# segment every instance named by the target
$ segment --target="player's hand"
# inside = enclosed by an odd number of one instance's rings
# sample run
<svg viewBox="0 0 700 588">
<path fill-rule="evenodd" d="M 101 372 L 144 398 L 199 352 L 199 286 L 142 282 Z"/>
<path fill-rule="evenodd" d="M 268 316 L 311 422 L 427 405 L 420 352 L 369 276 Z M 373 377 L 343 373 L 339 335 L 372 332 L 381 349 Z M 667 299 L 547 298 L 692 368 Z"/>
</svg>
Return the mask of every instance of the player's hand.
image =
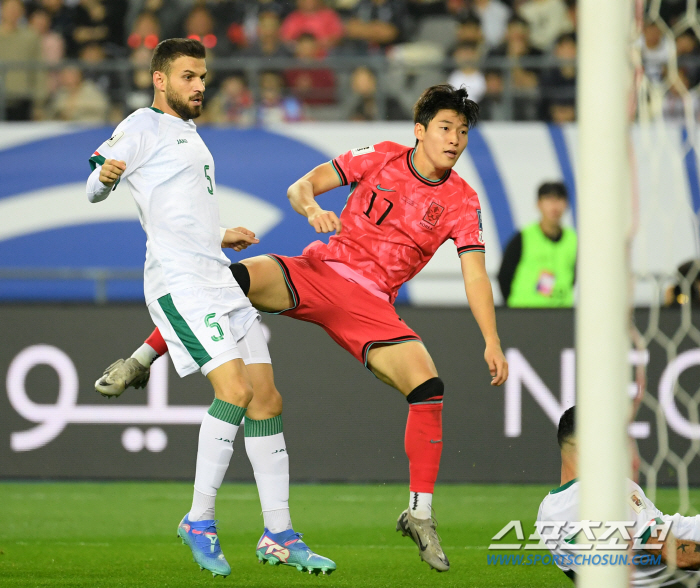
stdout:
<svg viewBox="0 0 700 588">
<path fill-rule="evenodd" d="M 490 373 L 492 377 L 491 386 L 500 386 L 508 379 L 508 363 L 502 350 L 500 344 L 496 343 L 487 344 L 484 356 L 486 362 L 489 368 Z"/>
<path fill-rule="evenodd" d="M 245 249 L 251 245 L 259 243 L 259 239 L 255 238 L 255 233 L 243 227 L 237 227 L 232 229 L 227 229 L 221 244 L 222 248 L 231 248 L 238 252 Z"/>
<path fill-rule="evenodd" d="M 319 208 L 318 210 L 308 215 L 308 222 L 315 229 L 317 233 L 327 233 L 335 231 L 337 235 L 341 232 L 342 228 L 341 222 L 334 212 L 330 211 L 326 211 Z"/>
<path fill-rule="evenodd" d="M 126 165 L 124 161 L 122 161 L 111 159 L 106 159 L 100 170 L 99 178 L 100 182 L 107 186 L 113 186 L 119 179 L 126 169 Z"/>
</svg>

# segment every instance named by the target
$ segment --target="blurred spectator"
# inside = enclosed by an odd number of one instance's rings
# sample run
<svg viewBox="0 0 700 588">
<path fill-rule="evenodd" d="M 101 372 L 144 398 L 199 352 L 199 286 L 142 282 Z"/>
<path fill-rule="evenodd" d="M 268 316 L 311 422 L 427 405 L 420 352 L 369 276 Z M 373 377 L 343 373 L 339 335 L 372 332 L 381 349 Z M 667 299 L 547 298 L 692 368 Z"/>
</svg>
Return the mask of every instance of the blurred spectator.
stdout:
<svg viewBox="0 0 700 588">
<path fill-rule="evenodd" d="M 27 61 L 37 63 L 41 61 L 41 41 L 36 32 L 22 23 L 25 12 L 24 6 L 21 0 L 2 0 L 0 18 L 0 61 Z M 5 115 L 6 120 L 28 120 L 32 118 L 33 108 L 39 105 L 45 94 L 45 77 L 39 70 L 27 69 L 11 69 L 5 74 L 3 82 L 5 93 L 6 106 Z"/>
<path fill-rule="evenodd" d="M 257 111 L 256 119 L 259 124 L 268 125 L 273 125 L 285 122 L 293 122 L 303 120 L 303 111 L 301 103 L 295 98 L 284 93 L 284 82 L 282 76 L 276 72 L 265 72 L 260 75 L 260 101 Z"/>
<path fill-rule="evenodd" d="M 134 23 L 139 15 L 145 12 L 153 13 L 158 19 L 161 31 L 161 38 L 165 39 L 180 36 L 183 21 L 193 5 L 193 0 L 129 0 L 129 8 L 126 25 L 128 29 L 133 29 Z"/>
<path fill-rule="evenodd" d="M 509 21 L 506 33 L 506 41 L 487 55 L 487 62 L 489 57 L 509 57 L 512 64 L 509 71 L 511 89 L 516 92 L 516 96 L 513 100 L 513 119 L 518 120 L 535 120 L 538 115 L 538 97 L 537 93 L 539 83 L 538 70 L 519 64 L 519 58 L 526 57 L 537 57 L 542 56 L 542 52 L 531 46 L 529 40 L 529 25 L 525 20 L 517 16 L 513 16 Z M 494 69 L 490 70 L 493 89 L 496 85 L 494 75 L 501 76 L 501 84 L 505 85 L 504 69 Z M 490 95 L 491 100 L 498 99 L 496 95 Z"/>
<path fill-rule="evenodd" d="M 63 37 L 59 34 L 51 30 L 51 18 L 48 12 L 41 8 L 37 8 L 31 14 L 29 20 L 29 26 L 36 32 L 40 39 L 41 47 L 41 58 L 44 63 L 50 65 L 56 65 L 64 58 L 65 43 Z M 52 71 L 48 71 L 45 75 L 46 90 L 47 95 L 55 91 L 58 86 L 59 77 L 58 72 Z"/>
<path fill-rule="evenodd" d="M 692 29 L 688 29 L 679 35 L 676 39 L 676 53 L 678 60 L 678 64 L 685 72 L 688 78 L 689 87 L 695 87 L 700 81 L 700 47 L 698 43 L 698 39 Z"/>
<path fill-rule="evenodd" d="M 212 49 L 217 46 L 218 40 L 214 32 L 214 20 L 212 15 L 208 8 L 200 5 L 193 8 L 187 16 L 184 25 L 184 36 L 190 38 L 199 38 L 207 49 Z"/>
<path fill-rule="evenodd" d="M 39 6 L 48 13 L 51 20 L 50 28 L 54 32 L 62 36 L 64 43 L 64 53 L 68 55 L 73 42 L 72 38 L 72 34 L 74 26 L 74 7 L 69 8 L 64 4 L 64 0 L 39 0 Z"/>
<path fill-rule="evenodd" d="M 511 15 L 511 10 L 499 0 L 474 0 L 473 5 L 473 9 L 479 17 L 481 22 L 481 27 L 486 45 L 490 48 L 495 47 L 503 41 L 507 26 L 508 21 Z"/>
<path fill-rule="evenodd" d="M 677 268 L 677 283 L 671 286 L 665 291 L 664 300 L 664 306 L 679 307 L 690 303 L 693 308 L 700 308 L 700 259 L 695 259 L 684 263 Z"/>
<path fill-rule="evenodd" d="M 304 33 L 296 40 L 294 55 L 299 63 L 300 67 L 285 71 L 286 83 L 295 97 L 305 104 L 316 105 L 331 104 L 335 102 L 335 74 L 330 68 L 314 68 L 302 67 L 306 65 L 313 64 L 321 59 L 322 52 L 317 40 L 312 34 Z"/>
<path fill-rule="evenodd" d="M 534 47 L 542 51 L 546 51 L 550 49 L 557 38 L 563 33 L 569 31 L 570 25 L 567 16 L 567 8 L 562 0 L 530 0 L 521 5 L 518 13 L 530 24 L 530 41 Z"/>
<path fill-rule="evenodd" d="M 486 91 L 486 81 L 484 75 L 479 69 L 480 53 L 478 45 L 472 42 L 464 42 L 457 46 L 452 55 L 454 61 L 457 69 L 452 72 L 448 79 L 448 83 L 454 87 L 459 88 L 463 86 L 467 89 L 470 99 L 478 103 L 481 101 Z"/>
<path fill-rule="evenodd" d="M 293 43 L 303 34 L 311 34 L 317 39 L 324 51 L 328 50 L 338 44 L 343 35 L 343 25 L 337 13 L 329 8 L 325 7 L 322 0 L 297 0 L 297 9 L 285 18 L 280 29 L 280 36 L 284 42 Z"/>
<path fill-rule="evenodd" d="M 118 73 L 106 70 L 99 67 L 106 62 L 106 54 L 104 49 L 99 43 L 91 43 L 84 46 L 81 51 L 79 58 L 82 64 L 87 66 L 83 71 L 84 79 L 92 82 L 103 93 L 107 96 L 118 96 L 122 81 Z"/>
<path fill-rule="evenodd" d="M 567 23 L 563 32 L 577 32 L 577 0 L 565 0 L 566 10 L 566 19 Z"/>
<path fill-rule="evenodd" d="M 102 44 L 110 55 L 123 55 L 123 50 L 125 35 L 125 22 L 128 5 L 127 0 L 80 0 L 79 4 L 75 7 L 74 18 L 75 27 L 72 34 L 73 45 L 69 47 L 70 56 L 77 56 L 85 44 L 96 42 Z"/>
<path fill-rule="evenodd" d="M 256 39 L 247 49 L 244 53 L 245 56 L 254 57 L 287 57 L 291 56 L 291 52 L 281 43 L 279 35 L 280 23 L 280 19 L 276 11 L 272 11 L 261 12 L 258 16 Z"/>
<path fill-rule="evenodd" d="M 207 106 L 208 118 L 210 122 L 217 123 L 231 124 L 239 126 L 249 126 L 255 123 L 255 111 L 253 97 L 243 75 L 233 75 L 225 78 L 221 84 L 220 90 Z"/>
<path fill-rule="evenodd" d="M 150 12 L 143 12 L 137 16 L 127 39 L 127 45 L 133 50 L 143 45 L 152 51 L 161 39 L 161 31 L 160 22 L 154 13 Z"/>
<path fill-rule="evenodd" d="M 404 0 L 360 0 L 351 12 L 346 24 L 345 34 L 347 40 L 357 48 L 359 53 L 364 53 L 383 49 L 401 40 L 406 29 L 407 9 Z"/>
<path fill-rule="evenodd" d="M 555 45 L 553 54 L 560 62 L 559 67 L 546 71 L 541 78 L 541 88 L 543 99 L 543 119 L 556 123 L 574 122 L 576 117 L 575 103 L 576 99 L 576 66 L 575 62 L 577 51 L 576 40 L 573 34 L 568 33 L 559 37 Z"/>
<path fill-rule="evenodd" d="M 60 76 L 60 86 L 48 108 L 48 117 L 54 120 L 85 122 L 105 122 L 108 114 L 109 102 L 105 94 L 92 82 L 88 80 L 84 80 L 81 71 L 76 67 L 71 66 L 63 69 Z"/>
<path fill-rule="evenodd" d="M 509 113 L 503 99 L 504 87 L 503 78 L 500 72 L 496 70 L 488 70 L 484 73 L 485 81 L 485 94 L 482 100 L 479 104 L 479 118 L 482 120 L 501 120 L 507 118 Z"/>
<path fill-rule="evenodd" d="M 672 48 L 668 40 L 662 31 L 658 23 L 648 19 L 645 23 L 643 34 L 640 41 L 641 45 L 642 59 L 646 75 L 653 83 L 661 83 L 665 76 L 667 65 L 672 55 Z"/>
<path fill-rule="evenodd" d="M 377 95 L 377 82 L 375 74 L 368 67 L 360 66 L 353 71 L 351 82 L 352 93 L 346 111 L 346 119 L 356 121 L 375 121 L 380 119 L 379 99 Z M 395 97 L 387 96 L 384 100 L 384 120 L 405 120 L 410 118 Z"/>
<path fill-rule="evenodd" d="M 131 86 L 126 93 L 125 100 L 127 112 L 132 112 L 140 108 L 149 107 L 153 102 L 153 88 L 152 77 L 150 73 L 150 64 L 152 56 L 152 50 L 142 45 L 133 51 L 130 57 L 130 61 L 134 69 L 131 78 Z"/>
<path fill-rule="evenodd" d="M 459 20 L 456 36 L 457 44 L 466 42 L 475 43 L 481 46 L 484 41 L 484 37 L 479 17 L 473 13 L 469 13 Z"/>
</svg>

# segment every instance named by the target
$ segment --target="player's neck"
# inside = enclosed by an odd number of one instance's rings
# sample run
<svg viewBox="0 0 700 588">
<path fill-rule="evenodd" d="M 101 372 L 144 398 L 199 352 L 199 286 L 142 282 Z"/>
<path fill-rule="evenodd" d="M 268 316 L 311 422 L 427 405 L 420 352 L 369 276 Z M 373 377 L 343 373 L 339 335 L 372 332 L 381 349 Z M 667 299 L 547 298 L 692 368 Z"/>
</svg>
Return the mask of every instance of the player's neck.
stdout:
<svg viewBox="0 0 700 588">
<path fill-rule="evenodd" d="M 561 477 L 561 481 L 560 485 L 562 486 L 568 483 L 577 477 L 576 466 L 575 461 L 571 459 L 567 459 L 563 454 L 562 456 Z"/>
<path fill-rule="evenodd" d="M 428 180 L 436 181 L 442 179 L 448 170 L 436 168 L 434 164 L 430 161 L 420 143 L 419 143 L 414 150 L 412 160 L 413 166 L 418 173 L 423 177 Z"/>
<path fill-rule="evenodd" d="M 158 93 L 156 93 L 153 100 L 152 108 L 156 109 L 162 112 L 183 120 L 168 104 L 164 96 Z"/>
<path fill-rule="evenodd" d="M 562 232 L 561 226 L 557 223 L 550 223 L 542 219 L 540 222 L 540 227 L 544 234 L 549 237 L 553 239 L 557 239 L 561 236 Z"/>
</svg>

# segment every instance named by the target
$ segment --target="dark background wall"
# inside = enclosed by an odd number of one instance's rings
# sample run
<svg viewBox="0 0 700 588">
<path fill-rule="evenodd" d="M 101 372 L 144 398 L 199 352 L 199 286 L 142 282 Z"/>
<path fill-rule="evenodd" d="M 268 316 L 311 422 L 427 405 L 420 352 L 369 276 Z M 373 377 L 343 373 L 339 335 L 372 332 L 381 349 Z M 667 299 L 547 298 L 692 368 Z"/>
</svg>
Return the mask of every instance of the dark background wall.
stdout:
<svg viewBox="0 0 700 588">
<path fill-rule="evenodd" d="M 147 391 L 129 389 L 117 400 L 105 400 L 93 390 L 93 383 L 113 360 L 127 356 L 153 328 L 146 309 L 141 305 L 107 306 L 7 305 L 0 307 L 0 478 L 193 479 L 198 429 L 195 424 L 180 425 L 162 424 L 158 411 L 146 412 Z M 560 404 L 562 385 L 562 353 L 574 347 L 573 312 L 568 310 L 498 310 L 498 324 L 503 346 L 510 356 L 520 355 L 511 380 L 511 394 L 520 389 L 520 436 L 506 436 L 506 388 L 492 388 L 483 355 L 483 342 L 471 313 L 464 309 L 421 309 L 399 306 L 399 313 L 423 338 L 446 385 L 443 457 L 439 480 L 443 482 L 537 482 L 558 484 L 559 462 L 555 425 L 540 404 L 545 396 Z M 408 405 L 399 393 L 382 384 L 316 326 L 282 317 L 263 315 L 271 334 L 270 344 L 277 385 L 285 398 L 284 424 L 293 481 L 408 481 L 408 467 L 402 444 Z M 78 374 L 77 402 L 58 407 L 60 377 L 54 368 L 42 365 L 23 371 L 21 351 L 36 345 L 51 345 L 66 354 Z M 170 365 L 167 386 L 169 407 L 196 405 L 205 410 L 213 398 L 209 384 L 199 373 L 181 380 Z M 162 450 L 127 451 L 122 439 L 127 429 L 133 438 L 159 428 L 168 442 Z M 34 442 L 35 448 L 21 451 L 15 433 L 66 421 L 59 433 L 48 431 L 46 442 Z M 240 433 L 227 480 L 253 480 Z M 649 395 L 654 396 L 667 359 L 666 349 L 652 344 L 649 371 Z M 656 415 L 644 408 L 637 419 L 650 423 L 650 437 L 639 442 L 644 456 L 651 460 L 657 450 Z M 137 423 L 129 414 L 121 422 L 74 422 L 117 418 L 120 408 L 141 406 Z M 694 392 L 700 381 L 700 365 L 686 370 L 681 379 Z M 662 315 L 661 326 L 672 334 L 681 320 L 676 312 Z M 671 432 L 671 446 L 682 454 L 691 442 Z M 672 467 L 662 467 L 661 482 L 674 483 L 676 473 Z M 573 390 L 573 369 L 564 370 L 563 388 Z M 700 470 L 694 460 L 689 470 L 691 483 L 700 483 Z M 21 408 L 18 395 L 38 405 Z M 148 433 L 161 443 L 164 437 L 157 431 Z M 646 311 L 639 311 L 638 320 L 648 319 Z M 538 388 L 540 403 L 536 400 L 531 388 Z M 685 416 L 689 414 L 682 403 L 677 406 Z M 692 347 L 687 340 L 679 350 Z"/>
</svg>

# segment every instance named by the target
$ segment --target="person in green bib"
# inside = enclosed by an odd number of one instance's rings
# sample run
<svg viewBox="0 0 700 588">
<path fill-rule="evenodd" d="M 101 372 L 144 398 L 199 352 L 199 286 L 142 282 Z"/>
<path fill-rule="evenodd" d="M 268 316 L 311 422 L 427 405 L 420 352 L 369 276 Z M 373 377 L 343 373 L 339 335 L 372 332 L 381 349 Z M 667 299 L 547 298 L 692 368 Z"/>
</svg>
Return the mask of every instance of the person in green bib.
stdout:
<svg viewBox="0 0 700 588">
<path fill-rule="evenodd" d="M 508 307 L 552 308 L 573 307 L 577 237 L 574 229 L 562 227 L 561 220 L 568 207 L 568 194 L 565 185 L 560 182 L 545 182 L 538 188 L 537 203 L 541 216 L 539 221 L 527 226 L 521 231 L 515 234 L 506 247 L 499 272 L 498 279 L 503 297 Z"/>
</svg>

